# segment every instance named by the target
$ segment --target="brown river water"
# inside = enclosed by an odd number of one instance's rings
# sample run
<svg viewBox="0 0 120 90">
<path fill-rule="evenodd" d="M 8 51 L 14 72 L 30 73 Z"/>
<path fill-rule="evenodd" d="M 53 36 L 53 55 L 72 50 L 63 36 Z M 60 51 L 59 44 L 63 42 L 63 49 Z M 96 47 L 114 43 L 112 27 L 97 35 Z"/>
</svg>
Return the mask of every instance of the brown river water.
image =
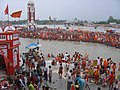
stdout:
<svg viewBox="0 0 120 90">
<path fill-rule="evenodd" d="M 68 52 L 68 54 L 72 55 L 75 53 L 73 52 L 78 52 L 84 55 L 85 53 L 85 52 L 89 55 L 89 59 L 93 60 L 97 59 L 98 56 L 107 59 L 105 58 L 111 57 L 113 61 L 117 63 L 117 65 L 119 61 L 120 63 L 120 49 L 117 49 L 113 47 L 108 46 L 101 44 L 94 43 L 88 42 L 82 42 L 66 41 L 57 41 L 43 40 L 39 39 L 39 43 L 43 45 L 40 48 L 43 53 L 43 54 L 47 56 L 48 53 L 51 53 L 56 56 L 57 55 L 60 53 L 64 53 Z M 27 52 L 28 50 L 28 49 L 24 48 L 28 45 L 34 42 L 35 43 L 38 41 L 35 39 L 24 38 L 20 38 L 21 45 L 20 46 L 20 53 Z"/>
</svg>

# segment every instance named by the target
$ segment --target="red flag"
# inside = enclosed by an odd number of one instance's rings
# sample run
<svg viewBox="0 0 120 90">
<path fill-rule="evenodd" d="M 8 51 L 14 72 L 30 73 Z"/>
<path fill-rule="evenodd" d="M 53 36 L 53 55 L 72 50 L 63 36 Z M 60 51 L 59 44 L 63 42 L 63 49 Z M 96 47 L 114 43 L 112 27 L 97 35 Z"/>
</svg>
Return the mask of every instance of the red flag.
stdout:
<svg viewBox="0 0 120 90">
<path fill-rule="evenodd" d="M 21 16 L 21 12 L 23 11 L 15 11 L 17 12 L 13 12 L 11 15 L 11 17 L 16 18 L 20 18 Z"/>
<path fill-rule="evenodd" d="M 8 3 L 4 12 L 6 14 L 8 14 Z"/>
</svg>

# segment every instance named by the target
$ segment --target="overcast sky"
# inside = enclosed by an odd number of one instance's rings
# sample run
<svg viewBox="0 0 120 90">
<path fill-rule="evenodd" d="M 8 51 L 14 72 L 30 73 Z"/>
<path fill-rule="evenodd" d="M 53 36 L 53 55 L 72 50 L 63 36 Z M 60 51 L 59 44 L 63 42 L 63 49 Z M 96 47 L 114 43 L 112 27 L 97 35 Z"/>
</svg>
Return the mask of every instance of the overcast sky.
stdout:
<svg viewBox="0 0 120 90">
<path fill-rule="evenodd" d="M 36 19 L 38 19 L 43 20 L 48 19 L 49 16 L 56 18 L 60 20 L 60 19 L 73 20 L 74 18 L 78 18 L 80 20 L 97 21 L 107 20 L 110 17 L 108 16 L 113 16 L 115 18 L 120 18 L 120 0 L 33 0 L 35 4 L 36 14 Z M 4 11 L 6 7 L 7 4 L 9 4 L 9 10 L 10 14 L 15 11 L 20 10 L 22 10 L 22 15 L 20 19 L 27 19 L 27 4 L 29 0 L 0 0 L 0 20 L 2 19 L 6 20 L 7 19 L 7 15 L 4 15 Z M 9 20 L 19 20 L 17 19 L 9 18 L 11 19 Z"/>
</svg>

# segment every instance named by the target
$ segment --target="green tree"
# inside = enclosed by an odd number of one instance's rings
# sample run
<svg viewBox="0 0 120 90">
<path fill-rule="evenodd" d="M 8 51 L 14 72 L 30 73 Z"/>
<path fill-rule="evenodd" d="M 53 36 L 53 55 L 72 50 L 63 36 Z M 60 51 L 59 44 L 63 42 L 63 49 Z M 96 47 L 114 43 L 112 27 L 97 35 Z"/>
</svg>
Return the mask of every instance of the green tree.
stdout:
<svg viewBox="0 0 120 90">
<path fill-rule="evenodd" d="M 111 16 L 108 17 L 110 18 L 106 21 L 109 23 L 112 22 L 116 22 L 117 24 L 117 20 L 115 19 Z"/>
</svg>

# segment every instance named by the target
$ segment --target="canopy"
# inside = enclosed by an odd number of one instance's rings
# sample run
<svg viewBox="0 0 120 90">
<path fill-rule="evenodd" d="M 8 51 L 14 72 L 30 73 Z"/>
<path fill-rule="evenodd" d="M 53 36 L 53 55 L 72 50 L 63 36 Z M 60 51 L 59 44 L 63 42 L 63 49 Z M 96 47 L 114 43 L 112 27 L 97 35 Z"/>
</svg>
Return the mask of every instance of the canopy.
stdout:
<svg viewBox="0 0 120 90">
<path fill-rule="evenodd" d="M 32 43 L 30 44 L 24 48 L 30 49 L 34 49 L 34 48 L 42 46 L 41 44 Z"/>
</svg>

